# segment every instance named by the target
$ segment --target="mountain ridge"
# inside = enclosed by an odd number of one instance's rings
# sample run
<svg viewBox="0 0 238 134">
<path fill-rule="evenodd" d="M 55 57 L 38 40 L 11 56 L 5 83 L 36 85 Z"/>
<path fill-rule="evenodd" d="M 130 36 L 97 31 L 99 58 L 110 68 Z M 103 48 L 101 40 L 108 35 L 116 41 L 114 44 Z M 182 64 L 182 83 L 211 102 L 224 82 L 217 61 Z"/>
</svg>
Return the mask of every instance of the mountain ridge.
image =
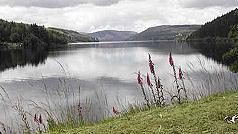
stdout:
<svg viewBox="0 0 238 134">
<path fill-rule="evenodd" d="M 148 28 L 140 33 L 136 34 L 136 35 L 129 38 L 128 40 L 174 40 L 179 37 L 180 38 L 185 38 L 194 31 L 198 29 L 202 25 L 160 25 L 162 26 L 157 26 Z"/>
<path fill-rule="evenodd" d="M 137 34 L 137 32 L 131 31 L 126 31 L 110 30 L 102 30 L 104 31 L 99 31 L 87 34 L 90 36 L 95 37 L 93 38 L 98 38 L 99 41 L 125 41 L 130 37 L 136 34 Z"/>
</svg>

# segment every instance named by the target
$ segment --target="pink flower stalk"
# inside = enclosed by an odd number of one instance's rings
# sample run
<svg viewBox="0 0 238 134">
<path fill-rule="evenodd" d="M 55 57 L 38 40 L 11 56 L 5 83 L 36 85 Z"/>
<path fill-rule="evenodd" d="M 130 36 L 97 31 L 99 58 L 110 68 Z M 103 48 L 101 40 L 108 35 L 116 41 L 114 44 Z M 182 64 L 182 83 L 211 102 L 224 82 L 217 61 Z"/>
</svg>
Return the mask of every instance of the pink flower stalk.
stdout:
<svg viewBox="0 0 238 134">
<path fill-rule="evenodd" d="M 37 115 L 35 114 L 34 118 L 34 122 L 38 123 Z"/>
<path fill-rule="evenodd" d="M 169 58 L 169 63 L 172 67 L 174 64 L 174 63 L 171 52 L 170 51 Z"/>
<path fill-rule="evenodd" d="M 40 114 L 39 119 L 39 123 L 42 124 L 43 124 L 42 116 Z"/>
<path fill-rule="evenodd" d="M 147 72 L 147 83 L 150 88 L 152 88 L 153 85 L 152 84 L 150 80 L 149 74 Z"/>
<path fill-rule="evenodd" d="M 83 111 L 82 113 L 83 109 L 80 105 L 79 103 L 78 107 L 78 111 L 80 116 L 84 115 L 83 114 Z"/>
<path fill-rule="evenodd" d="M 112 110 L 114 114 L 117 114 L 115 115 L 119 114 L 119 113 L 114 106 L 113 106 Z"/>
<path fill-rule="evenodd" d="M 152 74 L 155 75 L 154 67 L 154 63 L 152 62 L 150 54 L 149 55 L 149 67 Z"/>
<path fill-rule="evenodd" d="M 137 80 L 139 85 L 143 85 L 143 79 L 141 77 L 140 72 L 138 72 Z"/>
<path fill-rule="evenodd" d="M 161 88 L 161 84 L 159 76 L 158 78 L 157 85 L 158 87 L 156 88 Z"/>
<path fill-rule="evenodd" d="M 183 69 L 179 68 L 179 79 L 183 79 L 183 75 L 182 70 Z"/>
</svg>

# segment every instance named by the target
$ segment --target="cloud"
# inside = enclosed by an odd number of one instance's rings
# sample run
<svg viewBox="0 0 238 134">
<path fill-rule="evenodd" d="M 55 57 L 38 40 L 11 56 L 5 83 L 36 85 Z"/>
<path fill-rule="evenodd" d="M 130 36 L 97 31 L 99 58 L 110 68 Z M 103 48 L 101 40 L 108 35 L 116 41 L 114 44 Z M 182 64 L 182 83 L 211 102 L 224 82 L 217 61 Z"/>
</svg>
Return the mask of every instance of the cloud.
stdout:
<svg viewBox="0 0 238 134">
<path fill-rule="evenodd" d="M 187 8 L 201 8 L 216 7 L 234 7 L 238 6 L 238 0 L 179 0 L 180 4 L 184 7 Z"/>
<path fill-rule="evenodd" d="M 105 29 L 114 30 L 129 30 L 133 31 L 140 32 L 150 27 L 161 25 L 174 24 L 203 24 L 214 19 L 216 17 L 226 13 L 235 8 L 232 7 L 222 7 L 196 8 L 186 8 L 182 6 L 180 0 L 123 0 L 119 2 L 111 5 L 105 6 L 101 6 L 93 4 L 81 4 L 76 6 L 60 8 L 52 8 L 30 7 L 22 7 L 0 6 L 0 18 L 5 19 L 10 21 L 14 21 L 28 23 L 36 23 L 40 25 L 44 25 L 50 27 L 57 27 L 61 28 L 70 29 L 82 32 L 92 32 L 100 30 L 107 30 Z"/>
<path fill-rule="evenodd" d="M 122 0 L 0 0 L 0 5 L 6 5 L 14 7 L 14 6 L 31 7 L 36 7 L 53 8 L 71 7 L 76 6 L 82 4 L 91 4 L 103 6 L 111 5 L 117 3 Z"/>
</svg>

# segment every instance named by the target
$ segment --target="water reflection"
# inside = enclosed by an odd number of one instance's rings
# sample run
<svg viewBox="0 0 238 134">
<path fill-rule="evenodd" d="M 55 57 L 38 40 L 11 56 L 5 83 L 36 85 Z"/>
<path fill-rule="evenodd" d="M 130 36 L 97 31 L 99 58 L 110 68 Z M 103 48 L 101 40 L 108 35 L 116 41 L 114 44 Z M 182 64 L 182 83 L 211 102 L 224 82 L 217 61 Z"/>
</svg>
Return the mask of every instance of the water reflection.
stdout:
<svg viewBox="0 0 238 134">
<path fill-rule="evenodd" d="M 224 53 L 228 52 L 233 44 L 232 42 L 226 41 L 221 41 L 209 40 L 209 39 L 206 41 L 199 41 L 191 42 L 191 46 L 192 46 L 198 50 L 198 51 L 204 55 L 209 58 L 211 58 L 221 63 L 222 63 L 222 57 Z"/>
<path fill-rule="evenodd" d="M 18 66 L 24 67 L 25 66 L 29 64 L 34 66 L 38 66 L 39 64 L 43 64 L 47 57 L 48 53 L 46 50 L 41 50 L 23 49 L 14 49 L 12 50 L 0 50 L 0 72 L 1 72 L 7 69 L 12 68 L 14 69 L 15 68 Z"/>
</svg>

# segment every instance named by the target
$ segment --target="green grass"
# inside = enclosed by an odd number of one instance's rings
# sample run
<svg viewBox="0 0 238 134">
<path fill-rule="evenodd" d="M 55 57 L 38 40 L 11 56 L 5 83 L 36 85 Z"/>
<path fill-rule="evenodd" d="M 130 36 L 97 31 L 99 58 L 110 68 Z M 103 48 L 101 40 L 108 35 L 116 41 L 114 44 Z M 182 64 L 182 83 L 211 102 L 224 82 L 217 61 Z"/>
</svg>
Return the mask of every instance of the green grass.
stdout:
<svg viewBox="0 0 238 134">
<path fill-rule="evenodd" d="M 141 112 L 135 113 L 128 113 L 129 121 L 126 116 L 110 118 L 106 120 L 96 124 L 92 125 L 87 125 L 72 129 L 62 127 L 58 127 L 56 130 L 48 132 L 50 134 L 56 133 L 77 134 L 111 134 L 115 133 L 124 134 L 138 134 L 142 133 L 146 134 L 171 133 L 176 134 L 183 133 L 181 134 L 191 133 L 229 133 L 238 133 L 238 124 L 229 124 L 224 120 L 225 116 L 230 116 L 238 113 L 238 92 L 228 92 L 230 93 L 216 94 L 211 96 L 207 98 L 202 99 L 198 101 L 190 102 L 179 105 L 162 108 L 156 108 L 149 110 Z"/>
</svg>

